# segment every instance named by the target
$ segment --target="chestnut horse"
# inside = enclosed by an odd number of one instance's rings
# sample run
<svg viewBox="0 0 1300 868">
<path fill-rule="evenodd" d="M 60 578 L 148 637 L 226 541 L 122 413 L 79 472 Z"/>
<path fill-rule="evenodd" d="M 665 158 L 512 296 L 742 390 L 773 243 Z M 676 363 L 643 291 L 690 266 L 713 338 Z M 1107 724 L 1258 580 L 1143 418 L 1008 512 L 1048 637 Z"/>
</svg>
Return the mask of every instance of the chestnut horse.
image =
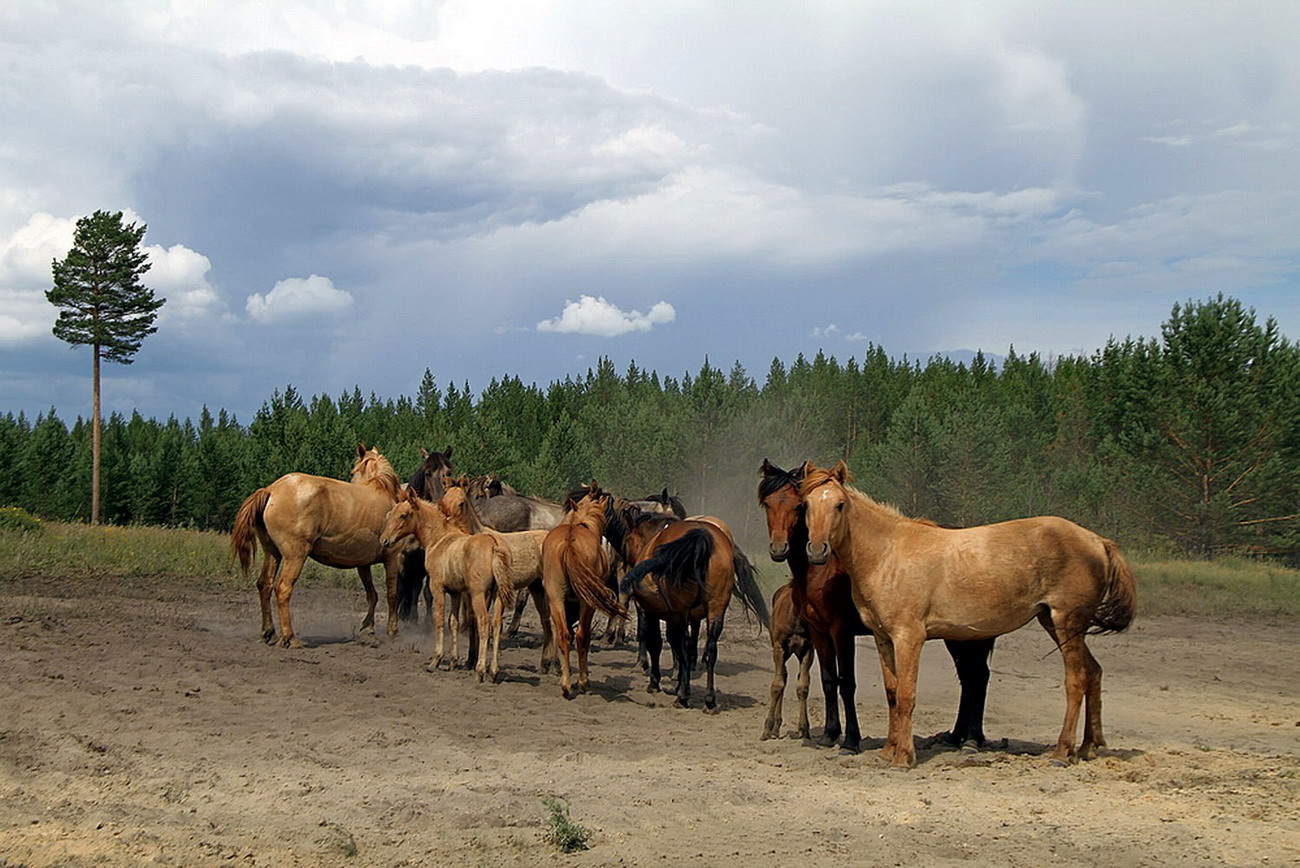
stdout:
<svg viewBox="0 0 1300 868">
<path fill-rule="evenodd" d="M 513 586 L 509 579 L 509 551 L 489 535 L 465 533 L 451 521 L 440 508 L 406 489 L 387 515 L 380 539 L 386 548 L 394 546 L 407 536 L 414 535 L 423 549 L 428 580 L 434 603 L 435 649 L 428 668 L 437 670 L 445 654 L 444 633 L 451 614 L 446 608 L 446 596 L 449 592 L 458 598 L 451 612 L 458 612 L 460 595 L 468 595 L 477 630 L 477 650 L 475 670 L 480 683 L 488 676 L 495 682 L 499 669 L 499 633 L 491 628 L 494 623 L 499 625 L 501 606 L 513 604 Z M 457 665 L 457 629 L 451 629 L 451 668 Z M 489 605 L 496 605 L 495 618 L 489 612 Z M 488 662 L 489 644 L 492 655 Z"/>
<path fill-rule="evenodd" d="M 691 671 L 695 667 L 701 619 L 706 623 L 703 662 L 707 676 L 704 705 L 707 712 L 716 711 L 715 666 L 725 615 L 734 587 L 747 607 L 756 613 L 765 626 L 769 619 L 750 564 L 734 543 L 728 527 L 719 519 L 707 515 L 683 520 L 674 515 L 644 514 L 629 505 L 620 517 L 624 526 L 615 537 L 625 561 L 631 566 L 620 583 L 620 598 L 635 597 L 640 608 L 644 638 L 650 662 L 648 692 L 658 692 L 661 678 L 659 659 L 662 646 L 659 621 L 666 621 L 667 635 L 677 668 L 675 705 L 684 708 L 689 705 Z"/>
<path fill-rule="evenodd" d="M 828 748 L 841 736 L 838 694 L 844 705 L 844 750 L 857 754 L 862 747 L 856 708 L 855 636 L 870 635 L 858 614 L 850 593 L 850 580 L 833 552 L 825 564 L 810 565 L 806 548 L 808 535 L 799 488 L 809 464 L 787 472 L 765 460 L 760 469 L 759 502 L 766 516 L 772 561 L 787 561 L 791 572 L 792 603 L 796 616 L 807 624 L 820 669 L 826 708 L 825 726 L 817 744 Z M 953 659 L 962 688 L 956 722 L 951 731 L 936 738 L 974 752 L 985 743 L 982 722 L 989 675 L 988 663 L 995 639 L 989 638 L 962 642 L 946 640 L 946 647 Z M 765 725 L 763 738 L 776 737 L 780 733 Z M 781 696 L 774 694 L 771 702 L 780 702 Z M 778 665 L 784 674 L 784 657 Z"/>
<path fill-rule="evenodd" d="M 550 612 L 551 626 L 561 662 L 561 689 L 565 698 L 573 698 L 570 655 L 571 637 L 565 603 L 572 592 L 579 604 L 578 626 L 571 643 L 577 646 L 579 670 L 577 692 L 586 691 L 589 683 L 587 661 L 591 638 L 591 620 L 596 609 L 611 615 L 626 616 L 626 611 L 605 583 L 610 563 L 602 542 L 610 496 L 593 483 L 558 525 L 548 532 L 542 547 L 543 586 Z"/>
<path fill-rule="evenodd" d="M 290 601 L 294 586 L 308 557 L 333 568 L 357 568 L 367 597 L 368 611 L 360 630 L 373 633 L 377 596 L 371 574 L 371 565 L 383 562 L 388 605 L 388 633 L 397 634 L 396 579 L 402 556 L 400 550 L 386 550 L 378 543 L 384 517 L 397 498 L 400 482 L 389 462 L 376 450 L 359 443 L 350 482 L 293 472 L 252 493 L 239 507 L 231 534 L 231 550 L 247 577 L 258 542 L 265 556 L 257 581 L 262 614 L 262 639 L 269 644 L 275 642 L 275 625 L 271 615 L 270 596 L 275 589 L 281 634 L 278 644 L 282 647 L 304 647 L 294 632 L 290 612 Z"/>
<path fill-rule="evenodd" d="M 1105 744 L 1101 724 L 1101 668 L 1083 641 L 1088 632 L 1119 632 L 1129 627 L 1137 604 L 1133 576 L 1115 543 L 1060 517 L 1042 516 L 962 529 L 946 529 L 928 522 L 908 518 L 846 484 L 852 479 L 843 460 L 830 469 L 808 467 L 801 487 L 809 535 L 807 550 L 810 563 L 823 564 L 836 554 L 850 577 L 852 598 L 862 620 L 875 634 L 889 709 L 889 733 L 881 755 L 897 768 L 915 765 L 912 726 L 920 652 L 926 639 L 987 639 L 1015 630 L 1036 617 L 1056 644 L 1064 661 L 1066 705 L 1064 723 L 1050 761 L 1058 765 L 1092 757 Z M 1082 743 L 1076 753 L 1076 726 L 1086 696 L 1087 709 Z"/>
</svg>

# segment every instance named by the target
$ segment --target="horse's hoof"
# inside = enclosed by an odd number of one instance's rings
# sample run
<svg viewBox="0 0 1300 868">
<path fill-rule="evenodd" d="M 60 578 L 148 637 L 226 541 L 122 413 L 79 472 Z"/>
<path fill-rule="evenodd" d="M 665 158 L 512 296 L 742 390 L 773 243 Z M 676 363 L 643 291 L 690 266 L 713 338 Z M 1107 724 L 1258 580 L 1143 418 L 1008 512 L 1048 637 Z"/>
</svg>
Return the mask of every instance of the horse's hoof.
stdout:
<svg viewBox="0 0 1300 868">
<path fill-rule="evenodd" d="M 374 635 L 375 629 L 373 624 L 364 624 L 360 627 L 359 632 L 363 634 Z"/>
<path fill-rule="evenodd" d="M 904 773 L 912 771 L 912 766 L 908 764 L 891 764 L 889 767 L 889 771 L 894 772 L 902 772 Z"/>
<path fill-rule="evenodd" d="M 703 709 L 706 714 L 713 715 L 720 713 L 720 709 L 716 703 L 711 704 L 706 702 Z"/>
<path fill-rule="evenodd" d="M 796 729 L 790 733 L 789 737 L 792 739 L 797 739 L 805 741 L 811 741 L 810 731 L 806 729 Z"/>
<path fill-rule="evenodd" d="M 826 748 L 836 747 L 838 737 L 824 734 L 815 739 L 815 743 L 817 747 Z"/>
<path fill-rule="evenodd" d="M 300 649 L 306 647 L 305 643 L 295 635 L 281 637 L 278 643 L 279 647 L 289 649 Z"/>
<path fill-rule="evenodd" d="M 1071 762 L 1067 759 L 1063 759 L 1056 757 L 1051 757 L 1048 762 L 1049 766 L 1059 768 L 1068 768 Z"/>
<path fill-rule="evenodd" d="M 688 702 L 685 698 L 678 696 L 674 701 L 674 706 L 680 708 L 689 708 Z"/>
<path fill-rule="evenodd" d="M 973 739 L 968 739 L 960 744 L 960 753 L 967 755 L 974 755 L 979 753 L 980 747 L 977 741 Z"/>
<path fill-rule="evenodd" d="M 261 637 L 264 644 L 273 645 L 276 643 L 276 633 L 272 630 L 263 633 Z"/>
<path fill-rule="evenodd" d="M 660 693 L 661 689 L 659 685 L 653 683 L 647 684 L 646 692 L 652 694 Z"/>
<path fill-rule="evenodd" d="M 847 742 L 841 746 L 839 753 L 843 756 L 859 755 L 861 752 L 861 748 L 860 744 L 851 744 Z"/>
</svg>

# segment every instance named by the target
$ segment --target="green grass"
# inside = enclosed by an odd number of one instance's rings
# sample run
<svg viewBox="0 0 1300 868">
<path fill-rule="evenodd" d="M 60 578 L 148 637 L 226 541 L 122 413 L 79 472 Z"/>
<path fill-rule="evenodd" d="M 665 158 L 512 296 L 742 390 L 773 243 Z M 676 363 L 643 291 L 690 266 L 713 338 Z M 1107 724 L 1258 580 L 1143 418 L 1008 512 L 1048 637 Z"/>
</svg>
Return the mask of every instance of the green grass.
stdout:
<svg viewBox="0 0 1300 868">
<path fill-rule="evenodd" d="M 1239 557 L 1222 557 L 1211 561 L 1134 557 L 1130 561 L 1137 582 L 1139 615 L 1182 615 L 1220 617 L 1252 617 L 1261 616 L 1300 617 L 1300 571 L 1265 561 Z"/>
<path fill-rule="evenodd" d="M 178 578 L 205 586 L 250 586 L 261 558 L 260 550 L 249 578 L 244 578 L 229 553 L 229 535 L 214 532 L 142 526 L 91 526 L 83 524 L 42 522 L 43 532 L 34 534 L 0 528 L 0 579 L 47 576 L 152 579 Z M 310 562 L 303 573 L 304 580 L 350 587 L 356 583 L 355 571 L 335 570 Z"/>
<path fill-rule="evenodd" d="M 590 830 L 572 821 L 569 814 L 569 805 L 563 800 L 551 797 L 542 801 L 548 812 L 543 839 L 566 854 L 589 849 L 589 841 L 592 834 Z"/>
</svg>

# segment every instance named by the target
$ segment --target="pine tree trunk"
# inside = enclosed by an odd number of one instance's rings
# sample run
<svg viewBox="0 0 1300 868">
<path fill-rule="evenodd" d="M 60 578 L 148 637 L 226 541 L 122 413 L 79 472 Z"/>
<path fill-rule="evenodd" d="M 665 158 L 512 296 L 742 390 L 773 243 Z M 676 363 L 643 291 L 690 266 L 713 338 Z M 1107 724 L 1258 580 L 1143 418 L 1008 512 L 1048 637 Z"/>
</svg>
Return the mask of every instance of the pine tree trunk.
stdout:
<svg viewBox="0 0 1300 868">
<path fill-rule="evenodd" d="M 101 436 L 100 379 L 100 347 L 97 342 L 93 347 L 93 394 L 92 427 L 92 492 L 90 524 L 99 525 L 100 505 L 100 460 Z"/>
</svg>

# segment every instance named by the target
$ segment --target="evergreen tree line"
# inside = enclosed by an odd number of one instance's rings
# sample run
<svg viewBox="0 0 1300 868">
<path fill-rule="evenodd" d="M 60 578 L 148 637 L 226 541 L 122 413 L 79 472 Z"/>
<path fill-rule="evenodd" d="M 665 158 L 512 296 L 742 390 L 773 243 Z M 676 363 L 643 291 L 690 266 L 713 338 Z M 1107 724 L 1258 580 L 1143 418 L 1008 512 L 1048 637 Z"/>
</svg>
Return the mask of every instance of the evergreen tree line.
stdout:
<svg viewBox="0 0 1300 868">
<path fill-rule="evenodd" d="M 1300 345 L 1285 339 L 1271 318 L 1261 323 L 1236 300 L 1220 297 L 1175 306 L 1159 338 L 1114 340 L 1092 355 L 1048 359 L 1011 352 L 999 366 L 979 354 L 970 362 L 897 360 L 875 345 L 843 363 L 828 355 L 772 362 L 761 385 L 738 363 L 727 372 L 709 363 L 679 379 L 630 365 L 621 373 L 607 357 L 582 376 L 539 387 L 512 377 L 492 381 L 476 398 L 467 386 L 445 386 L 428 370 L 415 397 L 303 396 L 291 386 L 272 394 L 246 426 L 226 412 L 203 412 L 197 422 L 112 414 L 103 428 L 103 521 L 227 529 L 242 498 L 290 470 L 343 478 L 348 473 L 357 440 L 380 448 L 404 477 L 419 465 L 419 448 L 453 448 L 456 470 L 473 475 L 493 471 L 524 492 L 555 498 L 578 482 L 595 478 L 607 489 L 637 497 L 668 486 L 694 511 L 721 515 L 755 545 L 764 527 L 754 502 L 758 466 L 765 457 L 784 466 L 846 458 L 860 488 L 908 513 L 959 526 L 1039 514 L 1061 514 L 1129 546 L 1160 547 L 1204 557 L 1227 550 L 1295 557 L 1300 540 Z M 90 503 L 90 424 L 79 418 L 70 428 L 52 410 L 32 420 L 10 413 L 0 416 L 0 505 L 17 505 L 54 520 L 85 520 Z"/>
</svg>

